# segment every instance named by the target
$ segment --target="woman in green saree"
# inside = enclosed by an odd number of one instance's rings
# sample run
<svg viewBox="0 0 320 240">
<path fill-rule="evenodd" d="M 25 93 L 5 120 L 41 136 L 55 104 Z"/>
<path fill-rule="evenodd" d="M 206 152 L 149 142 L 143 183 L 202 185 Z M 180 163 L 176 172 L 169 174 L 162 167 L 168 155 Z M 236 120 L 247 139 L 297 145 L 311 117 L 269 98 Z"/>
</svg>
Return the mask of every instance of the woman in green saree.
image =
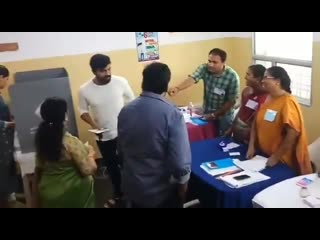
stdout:
<svg viewBox="0 0 320 240">
<path fill-rule="evenodd" d="M 87 144 L 83 144 L 80 140 L 66 131 L 65 126 L 67 111 L 67 104 L 65 100 L 57 98 L 48 98 L 41 105 L 40 113 L 43 120 L 39 126 L 35 139 L 37 160 L 36 169 L 37 193 L 37 206 L 44 208 L 95 208 L 94 182 L 93 177 L 97 167 L 95 161 L 93 148 Z"/>
</svg>

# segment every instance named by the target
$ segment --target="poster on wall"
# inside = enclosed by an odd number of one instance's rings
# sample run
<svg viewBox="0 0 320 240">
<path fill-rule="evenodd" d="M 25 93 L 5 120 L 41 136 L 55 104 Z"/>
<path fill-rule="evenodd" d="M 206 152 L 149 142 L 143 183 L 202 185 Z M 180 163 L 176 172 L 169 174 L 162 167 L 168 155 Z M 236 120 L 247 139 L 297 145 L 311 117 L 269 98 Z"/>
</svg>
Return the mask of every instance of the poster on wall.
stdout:
<svg viewBox="0 0 320 240">
<path fill-rule="evenodd" d="M 137 32 L 135 33 L 136 37 L 136 41 L 138 58 L 138 62 L 144 62 L 158 60 L 160 59 L 159 52 L 158 32 Z"/>
</svg>

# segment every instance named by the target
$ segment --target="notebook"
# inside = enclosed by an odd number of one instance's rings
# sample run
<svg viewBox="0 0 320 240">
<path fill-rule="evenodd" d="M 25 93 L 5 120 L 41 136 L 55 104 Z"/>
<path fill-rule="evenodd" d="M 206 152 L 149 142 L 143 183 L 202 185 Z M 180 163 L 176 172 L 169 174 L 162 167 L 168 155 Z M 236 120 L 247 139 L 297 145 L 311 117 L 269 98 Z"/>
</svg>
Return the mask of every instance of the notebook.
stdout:
<svg viewBox="0 0 320 240">
<path fill-rule="evenodd" d="M 234 166 L 223 168 L 210 169 L 203 164 L 200 167 L 208 174 L 212 176 L 216 176 L 225 174 L 230 172 L 230 173 L 235 171 L 240 170 L 237 166 Z"/>
<path fill-rule="evenodd" d="M 222 159 L 213 161 L 205 162 L 200 165 L 201 168 L 206 171 L 209 175 L 214 176 L 215 176 L 226 173 L 227 172 L 238 170 L 240 169 L 233 163 L 233 159 L 229 158 L 224 158 L 226 159 Z"/>
</svg>

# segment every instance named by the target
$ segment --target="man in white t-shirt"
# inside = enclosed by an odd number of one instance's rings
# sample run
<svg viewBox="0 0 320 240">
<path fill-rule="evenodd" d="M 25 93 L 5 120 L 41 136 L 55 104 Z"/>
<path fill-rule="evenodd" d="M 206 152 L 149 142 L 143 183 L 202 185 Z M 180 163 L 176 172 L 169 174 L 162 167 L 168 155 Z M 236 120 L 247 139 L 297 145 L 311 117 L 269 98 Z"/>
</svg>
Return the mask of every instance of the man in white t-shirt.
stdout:
<svg viewBox="0 0 320 240">
<path fill-rule="evenodd" d="M 122 196 L 121 185 L 120 161 L 117 155 L 117 121 L 119 113 L 125 104 L 125 100 L 130 101 L 134 99 L 134 94 L 128 82 L 125 78 L 119 76 L 111 75 L 111 62 L 108 56 L 100 54 L 97 54 L 91 57 L 90 63 L 91 69 L 95 76 L 95 77 L 80 87 L 79 96 L 79 104 L 81 119 L 85 122 L 90 125 L 92 129 L 109 129 L 97 137 L 97 143 L 103 158 L 103 166 L 106 166 L 113 185 L 114 198 L 107 203 L 113 206 L 120 202 Z"/>
</svg>

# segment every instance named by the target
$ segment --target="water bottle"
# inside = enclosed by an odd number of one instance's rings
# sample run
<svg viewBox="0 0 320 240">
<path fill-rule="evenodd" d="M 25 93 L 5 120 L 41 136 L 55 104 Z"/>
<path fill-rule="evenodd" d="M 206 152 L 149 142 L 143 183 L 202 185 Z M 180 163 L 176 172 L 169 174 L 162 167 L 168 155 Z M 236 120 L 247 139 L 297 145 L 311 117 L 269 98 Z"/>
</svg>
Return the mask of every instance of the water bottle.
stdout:
<svg viewBox="0 0 320 240">
<path fill-rule="evenodd" d="M 190 117 L 192 117 L 193 113 L 194 106 L 192 102 L 190 102 L 188 106 L 189 114 L 190 112 Z"/>
</svg>

